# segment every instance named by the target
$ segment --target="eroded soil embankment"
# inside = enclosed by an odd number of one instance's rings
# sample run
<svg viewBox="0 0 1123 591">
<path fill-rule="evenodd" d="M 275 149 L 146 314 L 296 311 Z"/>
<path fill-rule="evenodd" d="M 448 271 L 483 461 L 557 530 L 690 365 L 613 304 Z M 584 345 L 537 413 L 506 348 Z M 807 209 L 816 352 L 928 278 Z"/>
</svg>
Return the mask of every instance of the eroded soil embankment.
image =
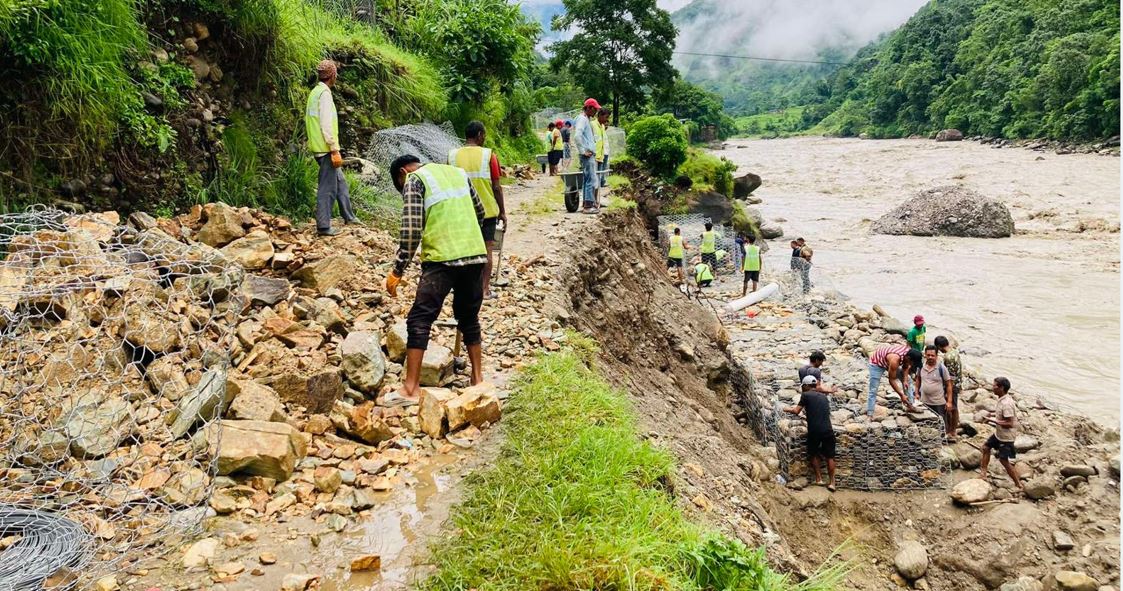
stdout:
<svg viewBox="0 0 1123 591">
<path fill-rule="evenodd" d="M 752 545 L 765 547 L 774 566 L 798 575 L 807 573 L 845 543 L 850 544 L 843 554 L 855 567 L 847 585 L 863 589 L 892 585 L 894 555 L 903 540 L 920 540 L 928 549 L 931 564 L 919 587 L 938 589 L 991 589 L 1025 575 L 1046 583 L 1060 570 L 1085 571 L 1104 585 L 1118 581 L 1118 483 L 1105 459 L 1118 444 L 1081 440 L 1087 419 L 1055 417 L 1032 424 L 1045 450 L 1096 467 L 1098 474 L 1044 501 L 1010 500 L 968 509 L 953 506 L 946 491 L 875 493 L 841 491 L 832 495 L 819 486 L 796 492 L 775 483 L 778 465 L 773 450 L 759 445 L 745 424 L 738 398 L 753 387 L 751 376 L 731 354 L 726 333 L 709 305 L 688 299 L 671 283 L 640 219 L 634 213 L 614 213 L 588 225 L 561 270 L 569 324 L 597 338 L 601 345 L 602 373 L 614 384 L 630 392 L 647 437 L 674 452 L 680 462 L 675 494 L 702 518 Z M 1058 549 L 1053 535 L 1066 531 L 1078 544 L 1071 550 Z"/>
</svg>

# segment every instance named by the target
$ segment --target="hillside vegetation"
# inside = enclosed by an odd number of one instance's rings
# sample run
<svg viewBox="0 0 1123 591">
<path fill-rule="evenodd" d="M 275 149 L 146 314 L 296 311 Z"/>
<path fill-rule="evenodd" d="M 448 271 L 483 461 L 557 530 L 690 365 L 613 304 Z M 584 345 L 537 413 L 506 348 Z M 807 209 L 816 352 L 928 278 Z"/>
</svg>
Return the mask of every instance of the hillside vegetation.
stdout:
<svg viewBox="0 0 1123 591">
<path fill-rule="evenodd" d="M 852 62 L 833 76 L 819 103 L 803 111 L 805 123 L 819 122 L 818 129 L 831 134 L 888 137 L 930 133 L 941 128 L 957 128 L 967 134 L 1009 137 L 1046 137 L 1062 139 L 1096 139 L 1119 134 L 1119 0 L 940 0 L 929 3 L 898 30 L 879 43 L 862 50 Z"/>
<path fill-rule="evenodd" d="M 407 14 L 381 0 L 374 17 L 356 12 L 364 3 L 329 0 L 121 0 L 84 1 L 16 0 L 0 4 L 0 207 L 6 211 L 61 198 L 95 209 L 170 211 L 198 202 L 220 200 L 299 216 L 309 212 L 315 185 L 315 165 L 304 151 L 302 112 L 308 90 L 314 85 L 314 65 L 328 57 L 342 65 L 336 93 L 345 156 L 359 154 L 377 129 L 424 120 L 451 120 L 460 128 L 471 118 L 485 115 L 493 144 L 509 158 L 521 158 L 534 151 L 534 138 L 518 139 L 533 108 L 523 84 L 539 29 L 503 1 L 429 0 L 412 4 Z M 466 23 L 490 34 L 478 38 L 456 35 L 456 27 Z M 483 69 L 480 62 L 505 64 L 504 68 Z M 465 39 L 460 43 L 434 43 L 448 37 Z"/>
</svg>

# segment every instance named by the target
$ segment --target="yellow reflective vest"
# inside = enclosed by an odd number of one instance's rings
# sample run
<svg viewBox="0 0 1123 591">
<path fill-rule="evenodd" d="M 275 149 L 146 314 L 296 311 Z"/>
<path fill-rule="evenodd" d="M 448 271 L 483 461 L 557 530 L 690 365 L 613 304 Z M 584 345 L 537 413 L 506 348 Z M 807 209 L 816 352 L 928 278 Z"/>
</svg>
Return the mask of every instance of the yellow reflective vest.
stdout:
<svg viewBox="0 0 1123 591">
<path fill-rule="evenodd" d="M 467 146 L 449 151 L 448 158 L 448 164 L 464 170 L 484 205 L 486 219 L 494 218 L 499 215 L 499 209 L 492 185 L 490 170 L 490 165 L 492 154 L 490 149 L 479 146 Z"/>
<path fill-rule="evenodd" d="M 709 265 L 705 263 L 700 263 L 695 266 L 695 280 L 699 283 L 706 280 L 713 280 L 712 272 Z"/>
<path fill-rule="evenodd" d="M 710 254 L 715 252 L 716 248 L 717 231 L 704 231 L 702 234 L 702 239 L 700 247 L 700 252 L 704 254 Z"/>
<path fill-rule="evenodd" d="M 321 129 L 320 122 L 319 105 L 322 94 L 329 90 L 325 83 L 319 82 L 312 90 L 307 99 L 305 116 L 306 132 L 309 151 L 315 154 L 322 154 L 330 151 Z M 332 132 L 335 138 L 339 139 L 338 124 L 338 118 L 335 111 L 334 101 L 332 101 Z"/>
<path fill-rule="evenodd" d="M 672 235 L 669 240 L 668 258 L 681 260 L 684 256 L 684 243 L 682 235 Z"/>
<path fill-rule="evenodd" d="M 743 271 L 761 271 L 761 251 L 760 247 L 754 244 L 746 244 L 745 249 L 746 251 L 743 266 Z"/>
<path fill-rule="evenodd" d="M 445 262 L 487 254 L 469 187 L 469 179 L 464 171 L 454 166 L 431 163 L 419 168 L 408 176 L 418 178 L 425 188 L 424 202 L 425 224 L 422 236 L 420 259 L 424 262 Z"/>
<path fill-rule="evenodd" d="M 595 160 L 598 162 L 603 162 L 604 158 L 604 150 L 606 138 L 606 127 L 594 118 L 591 122 L 593 129 L 595 140 Z"/>
</svg>

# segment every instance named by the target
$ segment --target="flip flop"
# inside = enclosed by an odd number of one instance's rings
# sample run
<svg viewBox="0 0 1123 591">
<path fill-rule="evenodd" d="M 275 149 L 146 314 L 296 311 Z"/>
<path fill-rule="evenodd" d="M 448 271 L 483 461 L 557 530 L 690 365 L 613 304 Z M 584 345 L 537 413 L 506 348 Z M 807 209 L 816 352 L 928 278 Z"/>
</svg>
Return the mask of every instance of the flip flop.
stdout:
<svg viewBox="0 0 1123 591">
<path fill-rule="evenodd" d="M 836 490 L 836 486 L 832 485 L 828 485 L 827 487 L 828 491 L 833 492 L 837 491 Z"/>
<path fill-rule="evenodd" d="M 411 398 L 403 395 L 397 391 L 393 391 L 383 396 L 379 403 L 382 407 L 407 407 L 419 404 L 419 399 Z"/>
</svg>

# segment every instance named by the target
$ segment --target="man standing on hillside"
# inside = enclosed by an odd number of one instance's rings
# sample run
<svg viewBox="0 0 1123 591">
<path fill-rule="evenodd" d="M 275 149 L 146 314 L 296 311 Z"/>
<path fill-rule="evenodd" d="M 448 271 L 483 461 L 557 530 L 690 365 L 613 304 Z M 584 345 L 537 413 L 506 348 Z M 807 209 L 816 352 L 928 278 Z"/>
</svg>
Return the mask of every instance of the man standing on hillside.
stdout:
<svg viewBox="0 0 1123 591">
<path fill-rule="evenodd" d="M 347 224 L 358 223 L 351 206 L 348 185 L 341 170 L 342 162 L 340 151 L 337 113 L 331 90 L 337 78 L 337 66 L 333 60 L 322 60 L 317 67 L 318 83 L 309 94 L 306 105 L 305 119 L 308 148 L 318 163 L 319 171 L 315 218 L 318 234 L 322 236 L 334 236 L 340 232 L 331 227 L 333 205 L 338 202 L 341 216 Z"/>
<path fill-rule="evenodd" d="M 752 291 L 755 292 L 758 288 L 762 266 L 761 248 L 755 244 L 756 238 L 754 234 L 750 234 L 747 238 L 748 243 L 745 247 L 745 252 L 742 267 L 744 273 L 742 298 L 747 295 L 750 280 L 752 284 Z"/>
<path fill-rule="evenodd" d="M 485 214 L 484 204 L 463 170 L 449 165 L 431 163 L 422 165 L 417 156 L 405 155 L 397 158 L 390 166 L 390 175 L 404 199 L 399 248 L 393 270 L 386 278 L 385 287 L 391 297 L 397 296 L 397 287 L 420 245 L 421 271 L 414 302 L 407 316 L 407 346 L 403 389 L 383 396 L 382 404 L 386 406 L 408 406 L 419 402 L 421 366 L 433 323 L 437 318 L 449 293 L 453 293 L 452 309 L 471 364 L 471 384 L 482 382 L 482 334 L 478 316 L 483 297 L 484 268 L 487 262 L 487 251 L 481 229 Z"/>
<path fill-rule="evenodd" d="M 934 344 L 942 355 L 944 364 L 952 378 L 952 396 L 949 402 L 947 414 L 947 429 L 946 434 L 949 442 L 955 442 L 959 418 L 958 402 L 962 387 L 962 378 L 963 372 L 961 358 L 957 348 L 951 348 L 948 337 L 940 335 L 935 338 Z"/>
<path fill-rule="evenodd" d="M 466 146 L 449 152 L 448 163 L 465 171 L 473 187 L 483 203 L 485 213 L 482 228 L 483 236 L 487 250 L 487 263 L 484 270 L 484 300 L 494 297 L 491 291 L 491 274 L 493 267 L 493 255 L 497 226 L 500 221 L 506 230 L 507 223 L 502 186 L 500 182 L 501 172 L 499 161 L 493 151 L 483 146 L 487 133 L 482 122 L 472 121 L 466 127 Z"/>
<path fill-rule="evenodd" d="M 717 240 L 720 236 L 717 232 L 713 230 L 713 224 L 710 222 L 705 222 L 705 230 L 701 235 L 701 240 L 699 250 L 701 255 L 702 261 L 708 264 L 711 268 L 716 267 L 717 263 L 716 253 L 717 247 Z"/>
<path fill-rule="evenodd" d="M 588 98 L 584 104 L 582 114 L 578 116 L 574 129 L 574 135 L 575 147 L 578 154 L 583 184 L 583 212 L 588 214 L 597 213 L 600 205 L 596 201 L 597 176 L 596 171 L 596 140 L 595 131 L 592 119 L 600 109 L 599 103 L 593 98 Z"/>
</svg>

